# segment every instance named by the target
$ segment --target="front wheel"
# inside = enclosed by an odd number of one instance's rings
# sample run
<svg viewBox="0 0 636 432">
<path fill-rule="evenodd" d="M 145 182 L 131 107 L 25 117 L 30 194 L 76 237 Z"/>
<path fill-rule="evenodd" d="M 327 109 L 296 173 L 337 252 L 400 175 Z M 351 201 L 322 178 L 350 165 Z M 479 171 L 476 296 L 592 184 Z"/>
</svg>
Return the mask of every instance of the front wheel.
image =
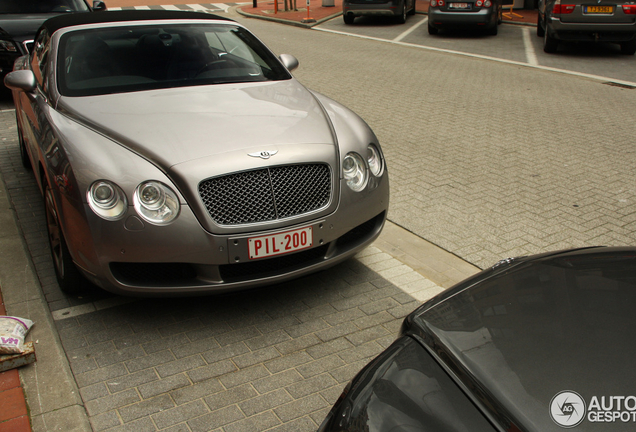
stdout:
<svg viewBox="0 0 636 432">
<path fill-rule="evenodd" d="M 636 39 L 630 41 L 621 43 L 620 48 L 621 46 L 621 53 L 625 55 L 632 55 L 636 54 Z"/>
<path fill-rule="evenodd" d="M 538 13 L 536 32 L 538 37 L 544 37 L 545 35 L 545 29 L 543 25 L 543 23 L 541 19 L 541 17 Z"/>
<path fill-rule="evenodd" d="M 54 200 L 53 191 L 47 183 L 44 195 L 48 237 L 50 249 L 57 281 L 62 291 L 67 294 L 76 294 L 82 291 L 86 283 L 86 281 L 73 262 L 62 232 Z"/>
<path fill-rule="evenodd" d="M 416 0 L 413 0 L 412 9 L 407 13 L 410 15 L 415 15 L 416 13 Z"/>
<path fill-rule="evenodd" d="M 558 46 L 558 40 L 552 37 L 549 33 L 547 29 L 545 29 L 544 38 L 544 52 L 549 53 L 556 53 Z"/>
<path fill-rule="evenodd" d="M 406 0 L 403 1 L 402 6 L 400 13 L 401 14 L 397 17 L 397 21 L 399 24 L 403 24 L 406 22 L 407 14 L 406 4 Z"/>
</svg>

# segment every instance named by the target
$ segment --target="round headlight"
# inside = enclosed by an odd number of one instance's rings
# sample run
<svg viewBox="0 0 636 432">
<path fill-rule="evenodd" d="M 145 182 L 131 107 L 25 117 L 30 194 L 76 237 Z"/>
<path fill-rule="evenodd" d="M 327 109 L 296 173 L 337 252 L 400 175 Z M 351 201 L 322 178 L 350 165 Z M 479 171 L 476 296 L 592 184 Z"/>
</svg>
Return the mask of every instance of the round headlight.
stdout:
<svg viewBox="0 0 636 432">
<path fill-rule="evenodd" d="M 127 200 L 123 191 L 116 185 L 109 181 L 101 180 L 93 183 L 87 193 L 87 200 L 90 208 L 99 216 L 107 220 L 117 220 L 123 217 L 127 208 Z"/>
<path fill-rule="evenodd" d="M 374 176 L 377 177 L 381 176 L 383 171 L 383 162 L 381 154 L 379 149 L 373 144 L 369 144 L 367 151 L 367 161 L 369 169 Z"/>
<path fill-rule="evenodd" d="M 137 186 L 133 198 L 133 203 L 137 212 L 143 219 L 152 224 L 159 225 L 163 225 L 171 223 L 178 215 L 180 210 L 180 205 L 177 195 L 167 186 L 159 182 L 153 181 L 147 181 Z"/>
<path fill-rule="evenodd" d="M 368 172 L 363 158 L 359 154 L 351 152 L 346 155 L 343 161 L 343 174 L 348 186 L 354 191 L 358 192 L 364 189 L 367 183 L 368 177 Z"/>
<path fill-rule="evenodd" d="M 166 199 L 166 194 L 160 184 L 153 182 L 148 182 L 139 187 L 140 201 L 145 208 L 151 210 L 155 210 L 159 209 L 164 206 Z"/>
</svg>

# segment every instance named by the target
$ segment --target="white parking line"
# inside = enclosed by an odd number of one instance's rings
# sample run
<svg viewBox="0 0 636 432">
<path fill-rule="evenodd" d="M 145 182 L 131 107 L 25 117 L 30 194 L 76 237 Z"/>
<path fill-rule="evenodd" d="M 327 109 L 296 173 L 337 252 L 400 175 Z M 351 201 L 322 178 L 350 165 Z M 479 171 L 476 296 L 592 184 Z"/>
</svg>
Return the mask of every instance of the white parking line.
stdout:
<svg viewBox="0 0 636 432">
<path fill-rule="evenodd" d="M 539 65 L 534 48 L 531 41 L 530 29 L 527 26 L 522 29 L 522 35 L 526 56 L 527 61 L 529 65 L 535 66 Z"/>
<path fill-rule="evenodd" d="M 56 321 L 78 316 L 113 307 L 138 301 L 139 299 L 127 297 L 111 297 L 113 298 L 108 298 L 94 302 L 84 304 L 70 307 L 54 311 L 52 313 L 53 320 Z"/>
<path fill-rule="evenodd" d="M 200 4 L 189 4 L 186 6 L 188 6 L 194 11 L 203 11 L 208 10 L 208 8 Z"/>
<path fill-rule="evenodd" d="M 395 38 L 393 41 L 398 42 L 402 40 L 411 33 L 422 25 L 428 22 L 428 18 L 425 18 L 425 19 L 411 27 L 411 28 L 405 31 Z"/>
<path fill-rule="evenodd" d="M 494 57 L 451 50 L 391 40 L 345 32 L 317 27 L 312 27 L 312 30 L 316 30 L 336 34 L 387 43 L 391 43 L 432 51 L 458 55 L 503 63 L 513 65 L 538 69 L 548 71 L 595 80 L 595 81 L 610 82 L 632 87 L 636 87 L 636 82 L 622 80 L 591 74 L 566 70 L 562 69 L 544 66 L 511 60 L 503 59 Z"/>
<path fill-rule="evenodd" d="M 212 3 L 212 5 L 222 10 L 227 13 L 231 6 L 227 4 L 221 3 Z"/>
<path fill-rule="evenodd" d="M 378 274 L 401 290 L 420 302 L 424 302 L 445 290 L 441 287 L 410 267 L 389 254 L 384 252 L 372 244 L 356 255 L 355 259 Z"/>
</svg>

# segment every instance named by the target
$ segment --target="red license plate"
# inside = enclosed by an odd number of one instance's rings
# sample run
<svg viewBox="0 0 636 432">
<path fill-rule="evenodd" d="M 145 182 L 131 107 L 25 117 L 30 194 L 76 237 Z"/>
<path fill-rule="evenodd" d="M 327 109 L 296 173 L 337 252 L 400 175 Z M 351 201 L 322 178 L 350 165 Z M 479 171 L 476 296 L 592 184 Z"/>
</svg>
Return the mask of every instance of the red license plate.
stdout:
<svg viewBox="0 0 636 432">
<path fill-rule="evenodd" d="M 284 254 L 304 249 L 311 247 L 313 242 L 312 227 L 307 227 L 299 229 L 262 236 L 248 238 L 249 259 L 257 259 Z"/>
</svg>

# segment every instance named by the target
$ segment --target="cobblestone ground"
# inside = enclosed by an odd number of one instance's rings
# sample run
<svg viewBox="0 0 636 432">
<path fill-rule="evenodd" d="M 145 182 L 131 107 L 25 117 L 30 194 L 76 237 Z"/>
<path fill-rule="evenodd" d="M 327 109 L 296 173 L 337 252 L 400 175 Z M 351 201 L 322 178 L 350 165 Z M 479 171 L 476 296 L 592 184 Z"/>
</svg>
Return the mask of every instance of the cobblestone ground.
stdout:
<svg viewBox="0 0 636 432">
<path fill-rule="evenodd" d="M 307 432 L 316 430 L 347 382 L 372 358 L 393 342 L 404 317 L 426 299 L 441 291 L 436 285 L 372 246 L 353 259 L 331 269 L 302 279 L 254 291 L 195 299 L 139 300 L 116 297 L 95 288 L 74 298 L 63 294 L 56 283 L 48 247 L 42 199 L 31 173 L 21 166 L 13 112 L 1 112 L 0 117 L 0 168 L 45 297 L 56 321 L 57 330 L 94 431 L 189 431 L 242 432 L 246 431 Z M 89 312 L 82 311 L 87 305 L 94 308 Z"/>
<path fill-rule="evenodd" d="M 559 74 L 251 20 L 242 19 L 278 53 L 294 53 L 302 63 L 295 76 L 310 87 L 340 101 L 361 114 L 374 129 L 384 145 L 392 182 L 390 220 L 476 265 L 485 267 L 504 257 L 572 246 L 635 243 L 634 145 L 636 90 L 613 87 L 594 81 Z M 377 263 L 378 251 L 370 247 L 363 256 L 315 276 L 254 292 L 202 299 L 144 300 L 57 320 L 59 332 L 94 431 L 314 431 L 348 379 L 395 338 L 401 319 L 424 298 L 408 295 L 386 277 L 363 263 Z M 46 244 L 41 198 L 30 174 L 20 167 L 12 112 L 0 114 L 2 133 L 0 167 L 46 297 L 52 311 L 83 303 L 84 299 L 65 297 L 56 286 Z M 102 294 L 86 293 L 97 302 L 111 300 Z"/>
<path fill-rule="evenodd" d="M 278 53 L 292 53 L 300 59 L 300 66 L 294 75 L 308 86 L 340 101 L 359 113 L 372 127 L 380 139 L 388 160 L 392 187 L 390 218 L 393 222 L 482 268 L 487 267 L 502 258 L 564 248 L 597 245 L 632 245 L 636 243 L 636 150 L 634 145 L 636 129 L 636 90 L 607 85 L 596 81 L 527 68 L 429 51 L 339 35 L 288 30 L 265 40 Z M 247 19 L 246 23 L 256 32 L 268 33 L 261 22 Z"/>
<path fill-rule="evenodd" d="M 357 257 L 330 270 L 299 280 L 251 292 L 197 299 L 144 300 L 128 302 L 96 289 L 76 297 L 63 295 L 56 282 L 48 248 L 42 198 L 31 172 L 21 167 L 14 113 L 9 110 L 0 113 L 0 169 L 43 292 L 57 325 L 58 332 L 93 431 L 266 431 L 315 431 L 348 380 L 365 364 L 394 340 L 404 316 L 442 289 L 375 247 L 368 248 Z M 36 420 L 33 431 L 48 429 Z M 36 407 L 38 401 L 26 399 Z M 126 304 L 108 308 L 122 301 Z M 85 306 L 94 308 L 86 313 Z"/>
</svg>

